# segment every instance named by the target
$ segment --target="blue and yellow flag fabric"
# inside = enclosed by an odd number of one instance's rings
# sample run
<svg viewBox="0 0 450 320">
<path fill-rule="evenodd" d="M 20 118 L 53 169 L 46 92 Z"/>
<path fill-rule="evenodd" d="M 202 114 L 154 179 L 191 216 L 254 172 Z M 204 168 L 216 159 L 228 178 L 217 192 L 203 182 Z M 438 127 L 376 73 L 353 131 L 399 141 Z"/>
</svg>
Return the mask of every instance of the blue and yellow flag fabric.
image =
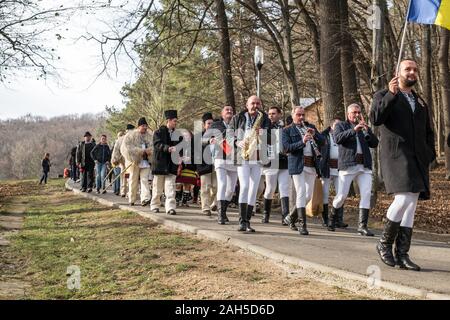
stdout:
<svg viewBox="0 0 450 320">
<path fill-rule="evenodd" d="M 433 24 L 441 26 L 446 28 L 450 30 L 450 0 L 411 0 L 410 4 L 409 13 L 407 19 L 409 22 L 413 22 L 425 24 Z"/>
</svg>

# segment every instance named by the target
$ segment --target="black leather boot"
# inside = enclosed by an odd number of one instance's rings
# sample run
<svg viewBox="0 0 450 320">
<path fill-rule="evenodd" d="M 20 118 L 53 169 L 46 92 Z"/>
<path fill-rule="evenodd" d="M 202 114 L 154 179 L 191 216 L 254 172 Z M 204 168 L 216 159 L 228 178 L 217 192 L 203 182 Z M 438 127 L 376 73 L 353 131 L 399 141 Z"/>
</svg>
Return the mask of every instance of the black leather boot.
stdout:
<svg viewBox="0 0 450 320">
<path fill-rule="evenodd" d="M 218 213 L 218 224 L 225 225 L 226 223 L 226 219 L 225 221 L 226 215 L 227 205 L 226 200 L 220 200 L 218 204 L 219 204 Z"/>
<path fill-rule="evenodd" d="M 309 233 L 307 229 L 306 216 L 306 208 L 302 207 L 304 208 L 299 208 L 297 209 L 299 218 L 299 222 L 300 222 L 298 230 L 299 230 L 300 235 L 308 235 Z"/>
<path fill-rule="evenodd" d="M 230 203 L 230 201 L 226 200 L 224 200 L 225 205 L 224 218 L 225 222 L 229 222 L 229 220 L 226 213 L 227 211 L 227 209 Z"/>
<path fill-rule="evenodd" d="M 246 231 L 247 227 L 247 206 L 249 206 L 245 203 L 239 203 L 239 226 L 238 231 Z"/>
<path fill-rule="evenodd" d="M 359 211 L 359 225 L 357 230 L 358 234 L 365 236 L 374 236 L 374 235 L 367 227 L 368 220 L 369 216 L 369 209 L 360 208 Z"/>
<path fill-rule="evenodd" d="M 408 253 L 410 249 L 412 234 L 412 228 L 404 227 L 399 227 L 399 229 L 395 243 L 396 243 L 395 254 L 396 265 L 403 269 L 411 270 L 416 271 L 420 271 L 421 269 L 420 267 L 410 260 Z"/>
<path fill-rule="evenodd" d="M 337 215 L 336 227 L 339 228 L 347 228 L 348 226 L 348 224 L 344 223 L 343 219 L 344 213 L 344 206 L 343 206 L 338 210 Z"/>
<path fill-rule="evenodd" d="M 328 225 L 329 218 L 328 220 L 329 209 L 328 204 L 323 204 L 322 221 L 323 222 L 322 225 L 323 227 L 327 227 Z"/>
<path fill-rule="evenodd" d="M 395 222 L 387 219 L 383 232 L 379 241 L 376 247 L 376 249 L 381 259 L 385 264 L 389 266 L 394 267 L 396 263 L 392 251 L 392 247 L 398 233 L 400 225 L 400 222 Z"/>
<path fill-rule="evenodd" d="M 264 197 L 264 212 L 263 217 L 261 221 L 263 223 L 269 223 L 269 220 L 271 211 L 272 199 L 265 199 Z"/>
<path fill-rule="evenodd" d="M 281 203 L 282 221 L 282 225 L 289 225 L 285 222 L 285 218 L 289 215 L 289 197 L 285 197 L 281 198 Z"/>
<path fill-rule="evenodd" d="M 176 191 L 176 195 L 175 197 L 177 206 L 179 206 L 183 196 L 181 189 L 180 191 Z"/>
<path fill-rule="evenodd" d="M 182 205 L 185 206 L 189 207 L 188 203 L 187 202 L 191 200 L 192 196 L 191 196 L 190 192 L 187 192 L 183 191 L 182 198 Z"/>
<path fill-rule="evenodd" d="M 298 218 L 298 213 L 297 209 L 294 208 L 292 212 L 286 216 L 286 217 L 284 220 L 288 226 L 289 226 L 291 230 L 298 231 L 298 229 L 295 224 L 297 222 Z"/>
<path fill-rule="evenodd" d="M 250 221 L 253 214 L 253 212 L 254 206 L 248 205 L 247 208 L 247 215 L 246 232 L 255 232 L 255 231 L 250 225 Z"/>
<path fill-rule="evenodd" d="M 328 231 L 333 231 L 334 233 L 336 226 L 337 219 L 338 217 L 338 211 L 340 210 L 333 207 L 332 208 L 331 213 L 329 219 Z"/>
</svg>

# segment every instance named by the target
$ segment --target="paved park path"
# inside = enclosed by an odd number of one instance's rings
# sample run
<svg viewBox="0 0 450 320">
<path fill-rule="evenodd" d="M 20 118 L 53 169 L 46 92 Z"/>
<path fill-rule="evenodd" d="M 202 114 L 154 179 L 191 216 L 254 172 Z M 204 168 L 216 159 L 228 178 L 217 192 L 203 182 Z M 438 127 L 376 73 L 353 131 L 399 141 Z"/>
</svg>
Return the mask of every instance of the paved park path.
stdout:
<svg viewBox="0 0 450 320">
<path fill-rule="evenodd" d="M 82 193 L 77 185 L 73 185 L 69 180 L 65 186 L 77 194 L 90 198 L 105 205 L 135 212 L 173 229 L 194 233 L 199 236 L 233 245 L 265 257 L 277 263 L 297 266 L 308 272 L 323 278 L 339 278 L 343 282 L 365 286 L 369 288 L 376 287 L 412 297 L 431 299 L 450 299 L 450 243 L 413 239 L 410 255 L 423 269 L 419 272 L 402 270 L 385 266 L 379 259 L 375 247 L 380 235 L 380 230 L 375 230 L 376 237 L 360 237 L 354 228 L 329 232 L 318 223 L 308 223 L 309 236 L 302 236 L 286 227 L 281 225 L 279 214 L 274 214 L 269 224 L 260 223 L 261 216 L 257 215 L 252 218 L 252 227 L 256 228 L 257 233 L 242 233 L 236 231 L 238 224 L 238 212 L 232 209 L 229 213 L 230 225 L 217 225 L 215 213 L 210 217 L 202 215 L 198 207 L 186 208 L 177 208 L 177 215 L 171 216 L 164 213 L 164 207 L 159 214 L 151 212 L 149 207 L 129 206 L 124 198 L 118 197 L 110 192 L 103 195 Z"/>
</svg>

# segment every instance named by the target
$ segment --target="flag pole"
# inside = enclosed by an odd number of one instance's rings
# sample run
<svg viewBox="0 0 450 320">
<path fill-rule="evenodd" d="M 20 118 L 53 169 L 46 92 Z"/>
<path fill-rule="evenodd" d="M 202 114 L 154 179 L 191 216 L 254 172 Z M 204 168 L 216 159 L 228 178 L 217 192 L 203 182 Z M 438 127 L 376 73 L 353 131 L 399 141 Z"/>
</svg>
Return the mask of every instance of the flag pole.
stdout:
<svg viewBox="0 0 450 320">
<path fill-rule="evenodd" d="M 406 35 L 406 33 L 408 25 L 408 18 L 411 6 L 411 4 L 412 0 L 410 0 L 408 5 L 403 32 L 402 36 L 400 49 L 398 57 L 397 67 L 396 68 L 396 72 L 395 76 L 398 76 L 399 71 L 400 67 L 400 63 L 402 58 L 404 47 L 404 43 Z"/>
</svg>

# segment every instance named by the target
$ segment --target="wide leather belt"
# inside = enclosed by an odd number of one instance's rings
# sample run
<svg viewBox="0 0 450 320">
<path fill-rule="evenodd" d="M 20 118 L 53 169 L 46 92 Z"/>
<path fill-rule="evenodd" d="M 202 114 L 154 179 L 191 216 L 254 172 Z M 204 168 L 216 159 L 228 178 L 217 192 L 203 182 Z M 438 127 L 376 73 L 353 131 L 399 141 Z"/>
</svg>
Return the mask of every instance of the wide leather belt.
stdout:
<svg viewBox="0 0 450 320">
<path fill-rule="evenodd" d="M 364 164 L 364 159 L 363 154 L 356 154 L 356 163 L 359 164 Z"/>
<path fill-rule="evenodd" d="M 330 168 L 335 169 L 339 168 L 338 167 L 338 159 L 329 159 L 328 163 Z"/>
<path fill-rule="evenodd" d="M 312 156 L 304 156 L 304 165 L 307 167 L 315 167 L 315 165 L 314 160 Z"/>
</svg>

